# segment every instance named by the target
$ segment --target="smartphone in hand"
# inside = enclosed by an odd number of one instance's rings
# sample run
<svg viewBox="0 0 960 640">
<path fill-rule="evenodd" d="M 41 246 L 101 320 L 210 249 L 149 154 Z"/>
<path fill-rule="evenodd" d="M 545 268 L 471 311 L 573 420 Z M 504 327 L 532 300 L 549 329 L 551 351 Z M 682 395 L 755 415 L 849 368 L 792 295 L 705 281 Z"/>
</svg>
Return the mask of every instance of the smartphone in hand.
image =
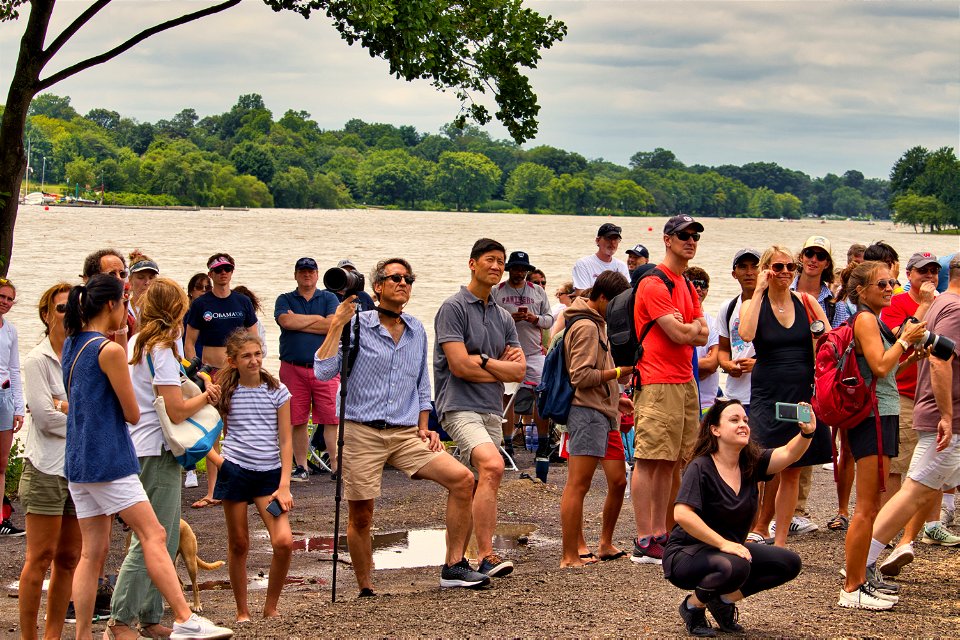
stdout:
<svg viewBox="0 0 960 640">
<path fill-rule="evenodd" d="M 278 517 L 284 512 L 278 499 L 274 498 L 268 505 L 266 508 L 266 511 L 275 517 Z"/>
<path fill-rule="evenodd" d="M 775 406 L 776 419 L 783 421 L 801 423 L 799 422 L 809 423 L 812 419 L 811 411 L 807 406 L 791 403 L 787 403 L 777 402 Z"/>
</svg>

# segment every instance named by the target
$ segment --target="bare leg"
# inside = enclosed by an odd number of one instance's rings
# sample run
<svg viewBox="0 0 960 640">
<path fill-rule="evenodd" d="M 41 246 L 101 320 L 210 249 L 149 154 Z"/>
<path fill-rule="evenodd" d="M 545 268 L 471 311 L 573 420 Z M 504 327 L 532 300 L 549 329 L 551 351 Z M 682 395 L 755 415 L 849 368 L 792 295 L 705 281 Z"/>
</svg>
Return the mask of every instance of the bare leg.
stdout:
<svg viewBox="0 0 960 640">
<path fill-rule="evenodd" d="M 70 595 L 73 571 L 79 559 L 80 549 L 80 536 L 75 517 L 68 517 L 27 514 L 26 518 L 27 542 L 25 559 L 19 582 L 19 618 L 22 638 L 33 640 L 37 639 L 37 627 L 43 580 L 48 568 L 56 561 L 60 566 L 60 570 L 54 567 L 48 593 L 48 613 L 45 635 L 59 638 L 65 612 Z M 48 615 L 51 608 L 55 610 L 63 608 L 59 618 Z M 63 531 L 76 536 L 76 540 L 72 541 L 65 537 Z M 62 530 L 62 520 L 71 519 L 72 525 L 64 525 Z"/>
<path fill-rule="evenodd" d="M 806 505 L 812 482 L 812 476 L 813 470 L 812 466 L 802 467 L 799 477 L 798 492 L 797 502 L 795 508 L 794 515 L 802 516 L 807 512 Z"/>
<path fill-rule="evenodd" d="M 929 505 L 934 504 L 939 514 L 939 504 L 936 499 L 940 493 L 908 478 L 903 486 L 880 510 L 873 525 L 872 537 L 882 543 L 889 543 L 900 529 L 906 525 L 906 530 L 898 546 L 903 546 L 913 541 L 924 523 L 925 518 L 929 515 Z M 908 537 L 910 525 L 916 526 L 916 530 Z"/>
<path fill-rule="evenodd" d="M 46 625 L 44 635 L 44 640 L 52 640 L 61 638 L 66 613 L 71 595 L 73 577 L 81 552 L 81 532 L 75 515 L 62 516 L 56 553 L 54 557 L 47 597 Z"/>
<path fill-rule="evenodd" d="M 372 579 L 372 542 L 370 532 L 375 500 L 348 500 L 348 510 L 347 541 L 352 565 L 359 589 L 373 588 Z"/>
<path fill-rule="evenodd" d="M 413 477 L 417 479 L 424 479 L 436 482 L 448 490 L 446 517 L 447 544 L 446 563 L 449 567 L 463 560 L 465 551 L 473 525 L 473 516 L 471 510 L 473 498 L 474 478 L 470 470 L 449 455 L 444 453 L 421 468 Z"/>
<path fill-rule="evenodd" d="M 785 547 L 791 521 L 797 501 L 800 477 L 802 469 L 791 467 L 780 471 L 780 481 L 775 500 L 775 512 L 777 524 L 774 544 L 781 547 Z"/>
<path fill-rule="evenodd" d="M 886 479 L 885 485 L 886 491 L 881 494 L 880 499 L 881 509 L 887 502 L 887 501 L 901 489 L 902 483 L 902 474 L 889 473 Z"/>
<path fill-rule="evenodd" d="M 681 461 L 678 460 L 673 466 L 672 473 L 669 497 L 669 501 L 663 505 L 665 526 L 664 531 L 671 531 L 676 523 L 673 513 L 672 505 L 679 490 L 681 477 Z"/>
<path fill-rule="evenodd" d="M 879 509 L 880 495 L 877 468 L 877 463 L 882 463 L 882 473 L 886 474 L 889 462 L 888 456 L 866 456 L 856 461 L 857 505 L 846 536 L 845 547 L 846 556 L 845 561 L 846 576 L 844 588 L 849 594 L 866 581 L 866 562 L 873 533 L 873 528 Z"/>
<path fill-rule="evenodd" d="M 247 503 L 234 501 L 224 500 L 223 505 L 227 531 L 228 551 L 227 565 L 231 584 L 237 608 L 237 622 L 250 621 L 250 616 L 247 598 L 247 582 L 246 561 L 249 548 L 249 538 L 247 514 Z"/>
<path fill-rule="evenodd" d="M 5 479 L 8 463 L 10 450 L 12 445 L 13 437 L 13 432 L 11 428 L 5 431 L 0 431 L 0 500 L 5 494 Z"/>
<path fill-rule="evenodd" d="M 560 513 L 562 532 L 562 554 L 560 566 L 564 568 L 584 566 L 585 562 L 579 557 L 579 543 L 583 536 L 582 522 L 583 504 L 584 498 L 589 489 L 599 458 L 591 456 L 570 455 L 568 462 L 568 475 L 561 502 Z"/>
<path fill-rule="evenodd" d="M 78 520 L 83 542 L 80 558 L 74 573 L 72 593 L 76 614 L 76 639 L 81 640 L 88 640 L 92 638 L 92 623 L 97 587 L 97 580 L 101 573 L 103 564 L 109 549 L 111 522 L 111 516 L 101 515 Z"/>
<path fill-rule="evenodd" d="M 269 496 L 261 496 L 254 499 L 254 503 L 269 534 L 273 552 L 269 574 L 267 591 L 263 613 L 264 618 L 276 617 L 280 615 L 278 611 L 278 604 L 289 569 L 292 553 L 292 535 L 289 522 L 289 512 L 282 512 L 280 516 L 274 516 L 266 511 L 266 507 L 273 499 Z"/>
<path fill-rule="evenodd" d="M 841 431 L 839 437 L 841 446 L 838 458 L 838 480 L 837 484 L 838 502 L 838 513 L 849 519 L 849 503 L 852 492 L 855 474 L 855 462 L 845 434 Z"/>
<path fill-rule="evenodd" d="M 323 431 L 326 449 L 330 460 L 330 468 L 333 473 L 337 473 L 337 462 L 338 446 L 337 442 L 338 434 L 338 424 L 324 424 Z"/>
<path fill-rule="evenodd" d="M 775 515 L 776 499 L 778 492 L 780 480 L 780 474 L 776 474 L 773 479 L 765 483 L 761 483 L 761 497 L 760 506 L 756 522 L 753 531 L 757 533 L 765 538 L 769 537 L 769 526 Z"/>
<path fill-rule="evenodd" d="M 218 467 L 207 458 L 205 463 L 206 467 L 207 484 L 208 490 L 206 495 L 192 504 L 197 505 L 204 501 L 212 501 L 218 473 Z M 221 449 L 220 441 L 215 443 L 213 448 L 219 453 Z"/>
<path fill-rule="evenodd" d="M 632 477 L 631 497 L 634 507 L 638 538 L 664 533 L 666 524 L 666 512 L 672 500 L 670 495 L 674 468 L 676 463 L 672 461 L 637 459 Z"/>
<path fill-rule="evenodd" d="M 602 522 L 598 548 L 598 552 L 601 557 L 614 555 L 620 551 L 613 543 L 613 537 L 619 515 L 622 508 L 626 486 L 626 477 L 625 466 L 621 460 L 601 460 L 601 465 L 607 481 L 607 493 L 604 503 L 602 514 Z"/>
<path fill-rule="evenodd" d="M 294 464 L 306 468 L 308 458 L 309 442 L 308 425 L 306 423 L 292 426 L 292 440 Z"/>
<path fill-rule="evenodd" d="M 504 468 L 503 460 L 496 446 L 488 442 L 477 446 L 472 450 L 471 459 L 472 465 L 479 471 L 479 477 L 473 499 L 473 519 L 478 548 L 478 554 L 481 559 L 493 553 L 492 540 L 497 520 L 497 494 L 502 479 Z"/>
</svg>

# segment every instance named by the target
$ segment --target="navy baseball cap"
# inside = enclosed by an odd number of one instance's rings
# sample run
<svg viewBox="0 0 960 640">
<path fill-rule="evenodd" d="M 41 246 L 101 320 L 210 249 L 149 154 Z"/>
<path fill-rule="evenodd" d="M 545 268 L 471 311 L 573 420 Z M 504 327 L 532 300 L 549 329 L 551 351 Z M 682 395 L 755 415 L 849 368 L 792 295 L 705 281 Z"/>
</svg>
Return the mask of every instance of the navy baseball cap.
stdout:
<svg viewBox="0 0 960 640">
<path fill-rule="evenodd" d="M 308 257 L 302 257 L 296 261 L 295 268 L 296 271 L 303 270 L 318 270 L 318 265 L 316 261 L 312 258 Z"/>
</svg>

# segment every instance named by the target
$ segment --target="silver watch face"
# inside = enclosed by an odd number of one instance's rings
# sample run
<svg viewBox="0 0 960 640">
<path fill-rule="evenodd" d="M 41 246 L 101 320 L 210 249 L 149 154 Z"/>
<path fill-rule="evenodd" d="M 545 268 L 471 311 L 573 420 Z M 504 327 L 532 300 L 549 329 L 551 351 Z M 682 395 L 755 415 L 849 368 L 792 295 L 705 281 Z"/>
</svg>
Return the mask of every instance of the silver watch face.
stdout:
<svg viewBox="0 0 960 640">
<path fill-rule="evenodd" d="M 810 324 L 811 333 L 816 337 L 821 336 L 825 331 L 826 327 L 825 323 L 821 320 L 815 320 Z"/>
</svg>

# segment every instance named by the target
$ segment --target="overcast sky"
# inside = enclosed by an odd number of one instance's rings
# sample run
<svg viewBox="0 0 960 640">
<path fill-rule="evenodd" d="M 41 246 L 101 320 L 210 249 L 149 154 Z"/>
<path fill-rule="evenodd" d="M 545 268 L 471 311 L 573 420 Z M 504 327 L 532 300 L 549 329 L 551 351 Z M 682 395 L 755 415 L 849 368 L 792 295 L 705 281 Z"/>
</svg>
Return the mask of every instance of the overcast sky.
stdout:
<svg viewBox="0 0 960 640">
<path fill-rule="evenodd" d="M 673 150 L 682 162 L 712 165 L 770 161 L 817 176 L 859 168 L 869 177 L 887 177 L 894 160 L 913 145 L 957 147 L 960 130 L 960 2 L 741 2 L 555 1 L 527 2 L 531 7 L 567 22 L 568 38 L 549 51 L 531 77 L 541 105 L 539 135 L 524 146 L 549 145 L 624 164 L 634 152 L 662 147 Z M 422 132 L 434 132 L 457 115 L 460 106 L 452 95 L 438 93 L 425 82 L 408 83 L 389 77 L 386 63 L 342 41 L 322 14 L 306 21 L 294 14 L 275 13 L 258 0 L 245 0 L 239 7 L 147 40 L 120 58 L 54 86 L 51 92 L 69 96 L 80 114 L 101 106 L 150 123 L 192 107 L 202 116 L 228 111 L 241 93 L 259 93 L 277 118 L 288 109 L 308 111 L 323 128 L 338 129 L 349 119 L 412 125 Z M 50 72 L 107 49 L 144 27 L 215 2 L 194 0 L 116 0 L 68 44 L 48 68 Z M 0 24 L 0 87 L 5 97 L 28 7 L 19 22 Z M 49 39 L 90 3 L 60 0 L 55 13 Z M 504 128 L 489 127 L 493 137 L 507 138 Z"/>
</svg>

